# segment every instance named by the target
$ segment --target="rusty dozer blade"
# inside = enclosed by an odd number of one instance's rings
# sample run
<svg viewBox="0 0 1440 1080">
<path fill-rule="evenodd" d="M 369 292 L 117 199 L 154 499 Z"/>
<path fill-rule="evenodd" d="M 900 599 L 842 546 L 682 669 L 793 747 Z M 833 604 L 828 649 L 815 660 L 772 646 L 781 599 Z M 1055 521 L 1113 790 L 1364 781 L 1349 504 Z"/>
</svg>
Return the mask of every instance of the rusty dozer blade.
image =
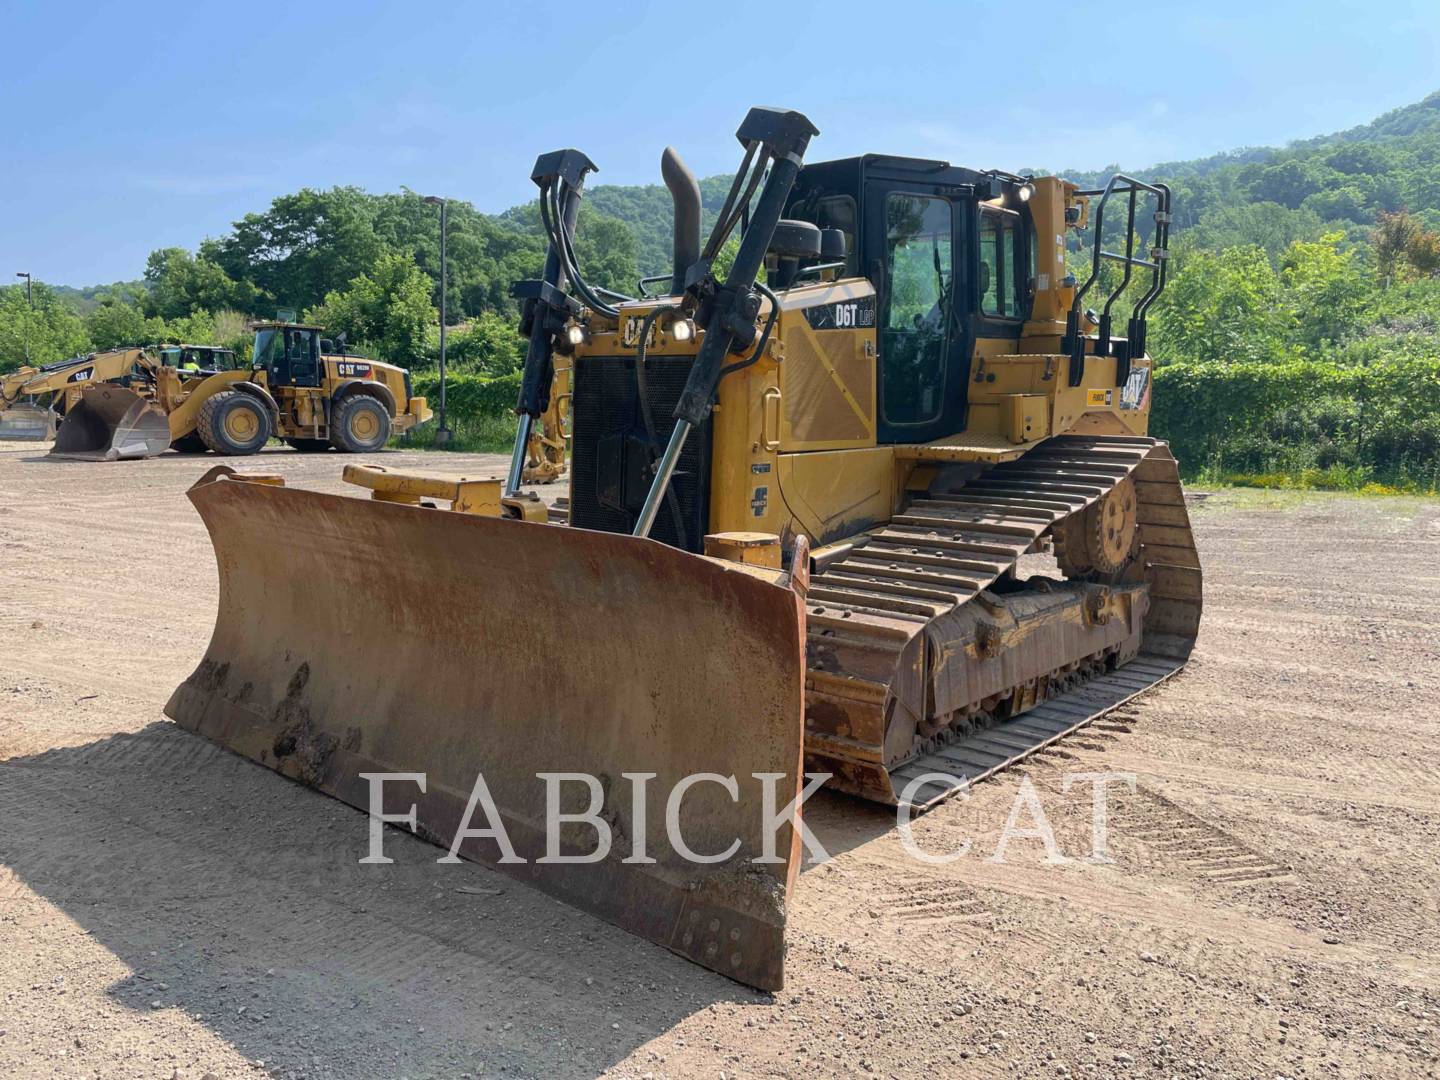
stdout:
<svg viewBox="0 0 1440 1080">
<path fill-rule="evenodd" d="M 49 454 L 55 456 L 108 461 L 156 456 L 170 447 L 171 437 L 167 416 L 158 406 L 130 390 L 119 386 L 103 384 L 84 388 L 81 400 L 68 410 Z"/>
<path fill-rule="evenodd" d="M 496 838 L 466 838 L 458 851 L 739 981 L 768 990 L 782 986 L 786 895 L 797 871 L 799 835 L 789 824 L 777 831 L 772 861 L 764 862 L 762 774 L 780 774 L 773 806 L 782 810 L 801 789 L 804 673 L 802 582 L 684 552 L 644 539 L 284 488 L 276 478 L 250 483 L 222 465 L 189 489 L 216 551 L 220 590 L 216 628 L 204 659 L 165 706 L 174 720 L 251 759 L 363 809 L 369 805 L 368 772 L 425 773 L 425 786 L 398 780 L 385 783 L 386 813 L 416 809 L 420 835 L 449 848 L 482 776 L 520 862 L 502 861 Z M 590 863 L 546 861 L 547 789 L 537 774 L 564 772 L 597 776 L 614 842 L 607 857 Z M 593 853 L 598 829 L 578 822 L 559 831 L 563 855 Z M 564 781 L 565 813 L 583 812 L 592 800 L 583 782 Z M 678 797 L 679 844 L 666 833 L 666 807 Z M 630 774 L 651 774 L 641 812 Z M 685 850 L 711 857 L 735 847 L 723 862 L 691 862 Z M 483 801 L 469 820 L 472 830 L 488 827 Z M 634 859 L 642 829 L 648 862 Z M 715 780 L 734 776 L 738 798 Z"/>
<path fill-rule="evenodd" d="M 51 409 L 21 402 L 0 412 L 0 440 L 31 441 L 47 441 L 55 437 L 57 416 Z"/>
</svg>

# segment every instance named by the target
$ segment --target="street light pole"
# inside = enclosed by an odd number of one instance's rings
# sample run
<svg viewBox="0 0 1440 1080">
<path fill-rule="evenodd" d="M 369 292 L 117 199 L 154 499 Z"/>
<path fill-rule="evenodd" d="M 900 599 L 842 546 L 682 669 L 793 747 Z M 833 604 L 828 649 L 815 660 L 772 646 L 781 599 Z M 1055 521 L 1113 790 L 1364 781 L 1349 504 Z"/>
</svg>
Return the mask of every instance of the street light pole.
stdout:
<svg viewBox="0 0 1440 1080">
<path fill-rule="evenodd" d="M 439 422 L 435 435 L 435 445 L 442 446 L 449 443 L 452 434 L 446 425 L 446 399 L 447 381 L 446 372 L 447 320 L 446 309 L 447 279 L 447 219 L 448 201 L 443 197 L 429 196 L 423 200 L 427 203 L 440 205 L 440 265 L 441 271 L 440 294 L 440 353 L 439 362 L 440 384 Z"/>
<path fill-rule="evenodd" d="M 30 324 L 33 313 L 33 286 L 32 275 L 28 272 L 17 272 L 16 277 L 23 277 L 26 281 L 26 292 L 28 309 L 24 323 L 24 338 L 25 362 L 28 367 L 31 361 L 30 346 Z"/>
</svg>

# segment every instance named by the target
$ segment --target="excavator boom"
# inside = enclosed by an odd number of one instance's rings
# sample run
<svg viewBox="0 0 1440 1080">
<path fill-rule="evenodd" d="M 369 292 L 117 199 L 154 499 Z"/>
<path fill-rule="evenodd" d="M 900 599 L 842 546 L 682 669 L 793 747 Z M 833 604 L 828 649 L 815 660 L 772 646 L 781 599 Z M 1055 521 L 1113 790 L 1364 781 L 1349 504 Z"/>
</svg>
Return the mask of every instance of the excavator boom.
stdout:
<svg viewBox="0 0 1440 1080">
<path fill-rule="evenodd" d="M 79 406 L 85 389 L 97 383 L 119 378 L 150 363 L 143 350 L 136 348 L 121 348 L 93 353 L 38 367 L 27 367 L 0 378 L 0 439 L 43 441 L 54 438 L 62 417 L 72 407 Z"/>
</svg>

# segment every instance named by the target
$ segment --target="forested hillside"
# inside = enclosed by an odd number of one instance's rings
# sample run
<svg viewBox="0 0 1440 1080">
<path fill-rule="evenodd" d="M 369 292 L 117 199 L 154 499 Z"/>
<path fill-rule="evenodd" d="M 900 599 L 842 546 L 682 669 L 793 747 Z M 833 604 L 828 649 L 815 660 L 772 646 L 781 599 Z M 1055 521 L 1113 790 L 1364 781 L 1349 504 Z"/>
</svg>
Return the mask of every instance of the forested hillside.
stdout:
<svg viewBox="0 0 1440 1080">
<path fill-rule="evenodd" d="M 1157 394 L 1155 427 L 1173 440 L 1190 470 L 1353 485 L 1372 479 L 1434 489 L 1440 445 L 1440 93 L 1360 127 L 1275 148 L 1244 149 L 1140 170 L 1138 176 L 1169 182 L 1175 191 L 1172 282 L 1155 311 L 1150 350 L 1164 366 Z M 152 252 L 141 280 L 83 289 L 35 285 L 35 308 L 27 308 L 23 285 L 0 288 L 0 372 L 24 361 L 47 362 L 95 348 L 165 340 L 243 344 L 245 317 L 293 310 L 417 370 L 434 363 L 439 276 L 438 209 L 411 192 L 372 195 L 351 186 L 283 195 L 192 250 L 169 248 Z M 450 337 L 457 373 L 482 380 L 512 371 L 521 357 L 509 285 L 539 272 L 544 248 L 533 204 L 489 216 L 460 201 L 450 203 L 448 311 L 460 328 Z M 603 286 L 633 293 L 637 277 L 669 270 L 671 217 L 669 193 L 659 185 L 598 185 L 587 192 L 578 232 L 579 255 L 590 276 Z M 701 181 L 707 228 L 725 194 L 728 177 Z M 1114 169 L 1065 175 L 1098 187 Z M 493 402 L 495 393 L 471 391 L 474 401 Z M 1014 163 L 963 161 L 979 168 Z"/>
</svg>

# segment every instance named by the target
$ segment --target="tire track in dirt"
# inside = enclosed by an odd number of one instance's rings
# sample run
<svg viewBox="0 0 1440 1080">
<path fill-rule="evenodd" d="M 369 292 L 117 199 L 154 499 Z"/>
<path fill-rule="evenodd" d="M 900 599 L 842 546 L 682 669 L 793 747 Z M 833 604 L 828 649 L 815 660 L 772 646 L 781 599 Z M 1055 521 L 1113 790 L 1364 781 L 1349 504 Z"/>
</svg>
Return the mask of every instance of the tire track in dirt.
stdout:
<svg viewBox="0 0 1440 1080">
<path fill-rule="evenodd" d="M 1191 874 L 1215 884 L 1246 885 L 1264 882 L 1295 881 L 1296 875 L 1290 868 L 1243 844 L 1214 824 L 1176 805 L 1148 787 L 1141 785 L 1132 793 L 1121 787 L 1110 804 L 1118 813 L 1121 832 L 1147 849 L 1152 860 L 1169 865 L 1178 865 Z"/>
<path fill-rule="evenodd" d="M 258 1057 L 307 1066 L 308 1059 L 234 1018 L 235 983 L 246 983 L 258 967 L 286 973 L 285 994 L 306 994 L 292 1008 L 312 1015 L 324 1002 L 309 995 L 305 985 L 339 987 L 336 1011 L 365 1000 L 384 1015 L 399 1008 L 432 1030 L 415 1044 L 445 1062 L 444 1075 L 465 1071 L 456 1056 L 473 1039 L 481 1017 L 495 1030 L 485 1057 L 519 1063 L 521 1075 L 585 1076 L 569 1047 L 622 1047 L 638 1032 L 598 1034 L 598 1010 L 577 1007 L 593 981 L 603 986 L 630 981 L 638 973 L 677 982 L 734 985 L 476 864 L 436 866 L 442 850 L 397 830 L 386 830 L 386 852 L 396 863 L 366 868 L 357 861 L 366 849 L 366 816 L 166 724 L 81 747 L 0 763 L 0 926 L 6 911 L 59 909 L 135 969 L 160 966 L 163 977 L 186 986 L 191 1011 L 212 1012 L 228 998 L 232 1007 L 214 1025 L 228 1036 L 238 1026 L 238 1046 L 260 1045 Z M 394 1039 L 393 1022 L 351 1036 L 360 1049 L 348 1047 L 332 1060 L 333 1075 L 390 1075 L 369 1059 L 376 1030 Z M 146 981 L 117 984 L 109 991 L 132 1008 L 143 1012 L 156 993 Z M 648 1024 L 674 1012 L 656 993 L 633 995 L 649 1009 Z M 199 928 L 199 940 L 235 943 L 192 955 L 189 944 Z M 184 973 L 174 976 L 162 972 L 180 962 Z M 550 1038 L 535 1040 L 537 1021 Z"/>
<path fill-rule="evenodd" d="M 1355 778 L 1346 772 L 1346 782 L 1335 782 L 1274 773 L 1243 770 L 1227 765 L 1212 765 L 1155 758 L 1127 752 L 1125 767 L 1151 776 L 1203 784 L 1210 787 L 1248 792 L 1263 791 L 1269 794 L 1301 798 L 1318 803 L 1345 803 L 1401 809 L 1428 816 L 1440 815 L 1440 807 L 1434 790 L 1410 788 L 1398 790 L 1387 784 L 1383 787 L 1353 782 Z M 1422 776 L 1428 772 L 1422 767 Z"/>
</svg>

